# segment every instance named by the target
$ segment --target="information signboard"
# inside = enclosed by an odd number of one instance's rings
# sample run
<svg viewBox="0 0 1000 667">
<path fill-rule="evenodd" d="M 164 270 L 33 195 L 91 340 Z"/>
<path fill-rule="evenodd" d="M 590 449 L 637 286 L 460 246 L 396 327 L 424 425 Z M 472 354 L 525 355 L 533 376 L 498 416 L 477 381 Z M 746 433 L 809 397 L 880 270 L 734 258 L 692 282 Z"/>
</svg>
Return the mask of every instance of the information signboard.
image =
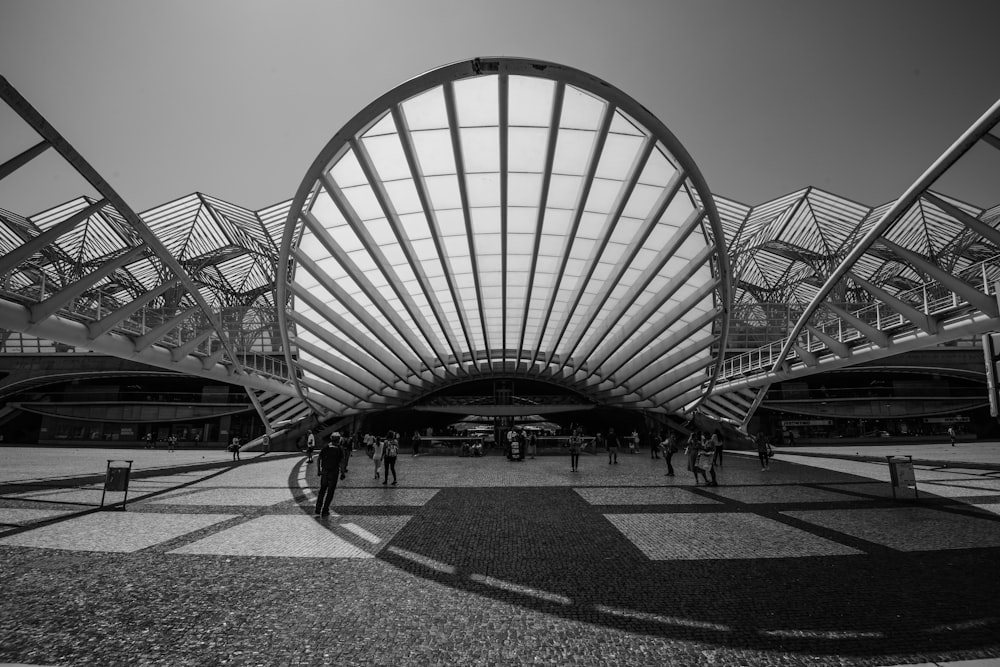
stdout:
<svg viewBox="0 0 1000 667">
<path fill-rule="evenodd" d="M 890 478 L 894 500 L 897 496 L 896 488 L 903 489 L 912 489 L 914 499 L 919 497 L 912 460 L 912 456 L 907 456 L 906 460 L 901 457 L 886 456 L 890 472 Z"/>
<path fill-rule="evenodd" d="M 124 493 L 121 508 L 124 512 L 127 496 L 132 460 L 123 461 L 119 460 L 108 460 L 107 465 L 105 482 L 101 502 L 101 507 L 104 507 L 106 492 Z"/>
</svg>

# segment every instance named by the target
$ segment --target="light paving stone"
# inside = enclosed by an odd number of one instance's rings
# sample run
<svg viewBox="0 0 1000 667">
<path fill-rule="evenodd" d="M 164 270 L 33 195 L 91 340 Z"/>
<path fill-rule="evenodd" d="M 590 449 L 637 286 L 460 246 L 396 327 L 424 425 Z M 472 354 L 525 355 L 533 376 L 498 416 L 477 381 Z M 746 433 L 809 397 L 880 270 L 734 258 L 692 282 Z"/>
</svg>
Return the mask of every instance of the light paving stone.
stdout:
<svg viewBox="0 0 1000 667">
<path fill-rule="evenodd" d="M 972 505 L 987 512 L 995 514 L 1000 515 L 1000 503 L 990 503 L 978 504 L 979 503 Z"/>
<path fill-rule="evenodd" d="M 632 488 L 610 487 L 584 487 L 573 490 L 591 505 L 665 505 L 688 504 L 716 504 L 720 502 L 680 488 Z"/>
<path fill-rule="evenodd" d="M 348 488 L 344 489 L 338 488 L 334 495 L 333 506 L 423 506 L 438 493 L 438 489 L 409 489 L 394 487 L 390 488 L 368 489 Z"/>
<path fill-rule="evenodd" d="M 721 486 L 709 489 L 710 493 L 741 502 L 753 504 L 772 503 L 817 502 L 835 502 L 853 500 L 851 496 L 834 491 L 817 489 L 810 487 L 795 485 L 764 485 L 760 486 L 730 487 Z"/>
<path fill-rule="evenodd" d="M 21 526 L 39 522 L 43 520 L 68 514 L 72 512 L 56 510 L 23 508 L 0 508 L 0 524 L 14 525 Z"/>
<path fill-rule="evenodd" d="M 82 488 L 36 490 L 20 493 L 10 494 L 6 497 L 30 500 L 34 500 L 57 503 L 67 503 L 100 506 L 103 487 L 84 487 Z M 120 502 L 125 494 L 117 492 L 108 492 L 105 498 L 105 503 Z"/>
<path fill-rule="evenodd" d="M 976 518 L 928 508 L 906 507 L 881 509 L 788 511 L 783 514 L 901 551 L 927 551 L 1000 546 L 1000 522 L 984 518 Z"/>
<path fill-rule="evenodd" d="M 100 552 L 131 552 L 150 547 L 225 520 L 232 519 L 234 515 L 210 514 L 166 514 L 115 512 L 98 512 L 0 539 L 0 544 L 28 547 Z"/>
<path fill-rule="evenodd" d="M 616 528 L 651 560 L 745 559 L 848 555 L 861 553 L 854 549 L 816 536 L 755 514 L 735 513 L 672 513 L 668 514 L 610 514 L 604 515 Z"/>
<path fill-rule="evenodd" d="M 927 493 L 946 498 L 970 498 L 991 495 L 995 495 L 1000 492 L 996 492 L 979 488 L 974 488 L 967 486 L 948 483 L 928 482 L 922 483 L 918 481 L 918 491 L 922 493 Z"/>
<path fill-rule="evenodd" d="M 289 489 L 273 488 L 223 488 L 219 487 L 205 490 L 188 489 L 162 495 L 150 500 L 149 504 L 160 504 L 206 506 L 252 506 L 261 507 L 274 505 L 291 500 L 293 496 Z"/>
<path fill-rule="evenodd" d="M 409 520 L 410 516 L 372 517 L 338 517 L 321 519 L 305 516 L 261 516 L 176 549 L 170 553 L 237 556 L 302 557 L 313 558 L 373 558 Z"/>
<path fill-rule="evenodd" d="M 993 491 L 1000 494 L 1000 480 L 983 477 L 957 481 L 951 483 L 955 486 L 977 489 L 987 491 Z"/>
</svg>

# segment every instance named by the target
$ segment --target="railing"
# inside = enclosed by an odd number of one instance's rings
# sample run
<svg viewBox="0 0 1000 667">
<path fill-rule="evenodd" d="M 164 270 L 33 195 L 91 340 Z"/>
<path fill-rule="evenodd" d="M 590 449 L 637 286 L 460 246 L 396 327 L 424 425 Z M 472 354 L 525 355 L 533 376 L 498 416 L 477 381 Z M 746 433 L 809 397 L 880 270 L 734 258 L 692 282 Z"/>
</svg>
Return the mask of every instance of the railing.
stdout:
<svg viewBox="0 0 1000 667">
<path fill-rule="evenodd" d="M 284 381 L 289 378 L 288 368 L 280 351 L 274 351 L 274 343 L 280 343 L 280 337 L 271 337 L 272 327 L 260 326 L 259 332 L 248 345 L 239 346 L 239 341 L 233 340 L 238 362 L 248 370 Z M 98 291 L 95 295 L 79 297 L 70 301 L 59 311 L 60 315 L 85 323 L 99 321 L 124 305 Z M 165 309 L 145 305 L 129 317 L 116 323 L 111 330 L 139 338 L 168 322 L 179 313 L 181 309 Z M 15 331 L 0 344 L 0 352 L 36 353 L 51 352 L 74 352 L 74 347 L 29 336 L 19 336 L 14 341 Z M 202 334 L 211 325 L 203 315 L 197 314 L 197 324 L 192 325 L 190 319 L 167 332 L 156 342 L 166 347 L 178 347 Z M 3 289 L 2 295 L 28 306 L 43 301 L 47 295 L 43 287 L 34 286 L 15 292 Z M 217 315 L 234 330 L 241 331 L 245 308 L 221 310 Z M 200 344 L 196 351 L 207 355 L 217 350 L 220 344 L 214 334 Z"/>
<path fill-rule="evenodd" d="M 962 297 L 937 281 L 931 281 L 894 296 L 928 315 L 936 315 L 956 310 L 969 305 Z M 734 377 L 768 370 L 774 366 L 786 342 L 787 338 L 772 342 L 753 350 L 726 359 L 720 369 L 719 380 L 723 381 Z M 996 295 L 995 284 L 1000 278 L 1000 254 L 973 265 L 958 274 L 957 278 L 975 287 L 985 294 Z M 887 332 L 908 325 L 909 321 L 883 302 L 875 302 L 851 313 L 857 318 L 879 330 Z M 833 339 L 845 343 L 866 338 L 863 333 L 839 317 L 832 315 L 813 326 Z M 799 347 L 808 352 L 818 351 L 826 348 L 826 344 L 808 331 L 804 331 L 798 338 Z"/>
</svg>

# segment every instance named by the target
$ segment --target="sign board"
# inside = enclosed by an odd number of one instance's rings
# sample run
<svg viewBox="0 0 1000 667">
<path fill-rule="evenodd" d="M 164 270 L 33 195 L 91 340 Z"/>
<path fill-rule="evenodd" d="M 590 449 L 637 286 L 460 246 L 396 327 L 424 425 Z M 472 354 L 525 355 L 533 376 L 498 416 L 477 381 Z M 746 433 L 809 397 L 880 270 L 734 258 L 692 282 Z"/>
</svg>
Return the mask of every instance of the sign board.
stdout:
<svg viewBox="0 0 1000 667">
<path fill-rule="evenodd" d="M 988 394 L 991 416 L 996 417 L 1000 414 L 1000 409 L 998 409 L 997 364 L 998 358 L 996 350 L 998 341 L 993 337 L 999 334 L 986 333 L 982 335 L 982 345 L 984 353 L 984 359 Z"/>
<path fill-rule="evenodd" d="M 815 419 L 813 420 L 785 420 L 781 421 L 782 427 L 814 426 L 828 426 L 833 424 L 833 421 L 829 419 Z"/>
<path fill-rule="evenodd" d="M 901 457 L 886 456 L 889 467 L 890 477 L 894 500 L 896 497 L 896 489 L 912 489 L 915 499 L 919 496 L 913 467 L 912 456 L 908 456 L 905 460 Z"/>
<path fill-rule="evenodd" d="M 131 468 L 133 461 L 129 460 L 124 461 L 108 460 L 104 488 L 102 493 L 101 506 L 103 509 L 105 498 L 107 492 L 124 493 L 121 509 L 124 511 L 127 498 L 128 487 Z"/>
<path fill-rule="evenodd" d="M 965 415 L 956 415 L 958 416 L 935 417 L 926 417 L 921 420 L 925 423 L 937 423 L 941 424 L 960 423 L 966 423 L 970 421 L 969 417 Z"/>
</svg>

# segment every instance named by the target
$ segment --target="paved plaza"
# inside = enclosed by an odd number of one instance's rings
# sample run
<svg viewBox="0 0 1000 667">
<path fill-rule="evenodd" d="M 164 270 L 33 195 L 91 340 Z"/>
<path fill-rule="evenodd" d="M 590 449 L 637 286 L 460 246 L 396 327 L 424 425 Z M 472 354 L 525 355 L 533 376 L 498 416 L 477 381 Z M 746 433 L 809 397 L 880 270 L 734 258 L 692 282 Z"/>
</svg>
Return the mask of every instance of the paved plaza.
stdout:
<svg viewBox="0 0 1000 667">
<path fill-rule="evenodd" d="M 568 457 L 546 457 L 514 463 L 499 457 L 400 456 L 398 486 L 383 486 L 363 453 L 355 452 L 347 479 L 339 484 L 330 518 L 314 517 L 315 468 L 298 455 L 245 453 L 239 463 L 224 452 L 2 448 L 0 456 L 0 662 L 40 665 L 506 665 L 809 665 L 992 664 L 1000 651 L 1000 465 L 918 464 L 919 499 L 893 499 L 885 463 L 780 454 L 766 473 L 752 456 L 727 452 L 717 487 L 697 487 L 676 455 L 677 476 L 667 477 L 663 461 L 626 453 L 612 466 L 603 455 L 583 455 L 580 472 L 571 472 Z M 126 511 L 99 511 L 107 458 L 134 459 Z M 107 493 L 105 503 L 121 502 L 122 493 Z"/>
</svg>

